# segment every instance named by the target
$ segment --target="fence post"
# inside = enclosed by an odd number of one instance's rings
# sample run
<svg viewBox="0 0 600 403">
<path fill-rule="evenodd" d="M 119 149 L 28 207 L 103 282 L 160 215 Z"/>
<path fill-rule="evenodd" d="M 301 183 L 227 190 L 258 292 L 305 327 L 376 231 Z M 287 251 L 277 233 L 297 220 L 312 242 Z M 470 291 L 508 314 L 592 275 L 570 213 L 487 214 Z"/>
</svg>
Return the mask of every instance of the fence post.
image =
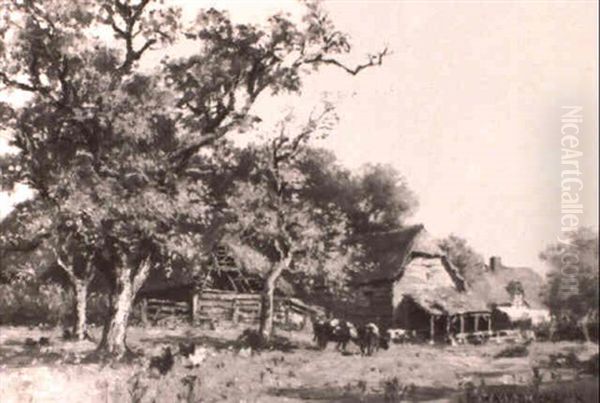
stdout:
<svg viewBox="0 0 600 403">
<path fill-rule="evenodd" d="M 239 311 L 238 300 L 235 298 L 234 297 L 232 304 L 232 317 L 231 319 L 233 324 L 238 324 L 239 318 Z"/>
<path fill-rule="evenodd" d="M 145 327 L 148 323 L 147 310 L 148 303 L 147 305 L 147 298 L 142 298 L 140 302 L 140 313 L 142 325 Z"/>
<path fill-rule="evenodd" d="M 191 317 L 191 323 L 194 325 L 196 323 L 196 319 L 198 307 L 198 300 L 199 296 L 197 292 L 194 292 L 192 295 L 190 311 Z"/>
</svg>

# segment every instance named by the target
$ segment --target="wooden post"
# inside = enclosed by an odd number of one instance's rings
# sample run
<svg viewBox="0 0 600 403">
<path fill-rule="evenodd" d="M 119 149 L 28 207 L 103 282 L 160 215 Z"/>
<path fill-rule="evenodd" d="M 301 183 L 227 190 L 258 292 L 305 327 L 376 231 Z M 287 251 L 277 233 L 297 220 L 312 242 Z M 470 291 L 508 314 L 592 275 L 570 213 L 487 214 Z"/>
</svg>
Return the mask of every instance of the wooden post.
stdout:
<svg viewBox="0 0 600 403">
<path fill-rule="evenodd" d="M 435 315 L 431 315 L 430 318 L 430 343 L 432 344 L 434 343 L 435 331 Z"/>
<path fill-rule="evenodd" d="M 446 336 L 449 336 L 451 332 L 451 317 L 449 314 L 446 318 Z"/>
<path fill-rule="evenodd" d="M 465 331 L 465 323 L 464 316 L 461 312 L 461 314 L 459 314 L 460 324 L 460 333 L 464 333 Z"/>
<path fill-rule="evenodd" d="M 491 332 L 492 332 L 492 318 L 491 314 L 489 314 L 487 315 L 488 323 L 488 331 Z"/>
<path fill-rule="evenodd" d="M 147 326 L 148 322 L 147 311 L 147 298 L 142 298 L 140 302 L 140 305 L 141 321 L 143 325 L 143 326 Z"/>
<path fill-rule="evenodd" d="M 232 319 L 233 324 L 237 324 L 239 320 L 239 311 L 238 300 L 236 299 L 233 300 Z"/>
<path fill-rule="evenodd" d="M 479 314 L 475 314 L 474 317 L 474 330 L 476 333 L 479 329 L 479 322 L 480 316 Z"/>
<path fill-rule="evenodd" d="M 192 295 L 190 311 L 191 320 L 192 324 L 195 324 L 196 322 L 198 311 L 198 302 L 199 297 L 198 293 L 193 293 Z"/>
<path fill-rule="evenodd" d="M 284 311 L 285 321 L 285 325 L 287 328 L 290 324 L 290 317 L 289 313 L 290 309 L 290 305 L 288 304 L 282 304 Z"/>
</svg>

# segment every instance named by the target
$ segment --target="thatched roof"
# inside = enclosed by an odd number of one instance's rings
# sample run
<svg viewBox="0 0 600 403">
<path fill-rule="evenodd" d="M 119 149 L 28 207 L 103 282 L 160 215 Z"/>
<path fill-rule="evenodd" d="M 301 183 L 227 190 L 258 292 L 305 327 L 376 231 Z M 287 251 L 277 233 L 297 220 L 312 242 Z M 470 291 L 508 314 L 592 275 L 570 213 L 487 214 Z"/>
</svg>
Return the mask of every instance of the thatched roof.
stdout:
<svg viewBox="0 0 600 403">
<path fill-rule="evenodd" d="M 378 263 L 374 269 L 363 274 L 354 283 L 363 284 L 381 281 L 394 281 L 402 277 L 406 264 L 414 257 L 425 257 L 442 259 L 444 266 L 460 289 L 464 287 L 464 280 L 460 275 L 458 271 L 447 258 L 435 239 L 425 230 L 424 225 L 420 224 L 397 230 L 373 234 L 370 234 L 364 243 L 367 254 L 370 260 Z"/>
<path fill-rule="evenodd" d="M 542 301 L 541 295 L 544 279 L 541 275 L 531 268 L 527 267 L 513 267 L 501 265 L 503 266 L 493 271 L 488 267 L 484 275 L 476 279 L 470 283 L 470 289 L 483 298 L 490 304 L 494 304 L 498 305 L 505 304 L 510 304 L 511 298 L 509 294 L 506 290 L 506 287 L 510 281 L 516 280 L 522 283 L 525 294 L 524 297 L 531 308 L 543 309 L 545 307 Z"/>
<path fill-rule="evenodd" d="M 211 255 L 207 262 L 211 277 L 222 277 L 231 279 L 225 282 L 231 289 L 235 286 L 239 288 L 239 292 L 250 292 L 257 293 L 262 290 L 263 282 L 263 276 L 268 272 L 270 263 L 266 258 L 255 250 L 241 243 L 234 238 L 222 237 L 219 242 L 213 242 Z M 197 282 L 201 282 L 200 278 L 195 278 L 193 271 L 185 268 L 172 270 L 168 275 L 163 271 L 152 272 L 141 290 L 142 295 L 177 289 L 193 289 Z M 285 296 L 295 295 L 295 290 L 292 284 L 281 276 L 276 282 L 276 293 Z"/>
<path fill-rule="evenodd" d="M 441 287 L 433 289 L 421 289 L 403 294 L 430 314 L 437 315 L 452 315 L 465 313 L 484 312 L 488 313 L 490 312 L 486 305 L 485 301 L 470 293 L 466 292 L 460 292 L 453 288 L 445 287 Z"/>
</svg>

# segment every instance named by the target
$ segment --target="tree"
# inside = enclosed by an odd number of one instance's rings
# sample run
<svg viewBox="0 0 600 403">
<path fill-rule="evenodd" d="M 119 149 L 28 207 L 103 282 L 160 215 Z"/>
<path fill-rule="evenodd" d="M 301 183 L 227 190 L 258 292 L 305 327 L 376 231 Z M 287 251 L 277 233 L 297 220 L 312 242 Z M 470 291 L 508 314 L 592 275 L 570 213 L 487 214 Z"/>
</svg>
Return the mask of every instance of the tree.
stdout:
<svg viewBox="0 0 600 403">
<path fill-rule="evenodd" d="M 546 303 L 555 314 L 561 311 L 567 311 L 576 318 L 580 318 L 592 311 L 597 310 L 599 302 L 598 279 L 599 272 L 598 265 L 598 231 L 583 227 L 576 231 L 568 233 L 562 241 L 548 245 L 545 250 L 540 253 L 540 258 L 550 266 L 547 282 L 544 293 L 544 298 Z"/>
<path fill-rule="evenodd" d="M 89 287 L 96 273 L 94 266 L 98 255 L 98 251 L 94 233 L 90 229 L 86 222 L 88 218 L 84 213 L 74 216 L 40 200 L 23 203 L 15 211 L 13 231 L 10 238 L 14 242 L 32 243 L 47 256 L 47 261 L 36 271 L 45 270 L 47 275 L 54 267 L 62 272 L 62 277 L 67 283 L 72 292 L 73 298 L 74 315 L 73 334 L 76 339 L 81 340 L 87 337 L 87 299 Z M 30 234 L 36 234 L 32 241 Z"/>
<path fill-rule="evenodd" d="M 566 234 L 556 243 L 548 245 L 545 250 L 540 253 L 540 258 L 550 266 L 543 294 L 546 303 L 555 317 L 559 318 L 559 325 L 572 328 L 575 323 L 587 341 L 590 341 L 590 326 L 598 327 L 599 281 L 598 254 L 598 231 L 582 226 L 575 231 Z"/>
<path fill-rule="evenodd" d="M 513 300 L 517 296 L 524 296 L 525 293 L 524 288 L 521 282 L 517 280 L 511 280 L 506 286 L 505 288 L 507 292 Z"/>
<path fill-rule="evenodd" d="M 229 203 L 232 220 L 228 225 L 228 231 L 239 236 L 240 240 L 261 253 L 269 263 L 265 270 L 259 331 L 263 341 L 269 341 L 273 330 L 273 302 L 276 283 L 283 273 L 297 276 L 296 280 L 301 279 L 308 280 L 316 277 L 334 279 L 336 283 L 341 283 L 349 262 L 347 258 L 351 252 L 344 243 L 348 234 L 346 219 L 340 210 L 331 205 L 327 208 L 320 208 L 302 195 L 302 190 L 309 186 L 299 167 L 306 151 L 305 144 L 318 133 L 323 120 L 331 114 L 331 108 L 326 108 L 319 116 L 310 118 L 308 123 L 297 134 L 290 134 L 286 122 L 281 123 L 280 131 L 270 142 L 262 146 L 251 146 L 256 162 L 248 181 L 238 182 L 236 191 Z"/>
<path fill-rule="evenodd" d="M 453 234 L 452 234 L 440 241 L 440 247 L 447 255 L 451 263 L 456 266 L 460 273 L 468 283 L 474 283 L 485 274 L 485 265 L 483 257 L 472 248 L 465 239 Z"/>
<path fill-rule="evenodd" d="M 368 164 L 363 167 L 360 175 L 355 179 L 357 183 L 357 209 L 353 212 L 352 221 L 357 233 L 365 233 L 398 229 L 403 223 L 404 219 L 415 211 L 418 206 L 417 198 L 404 179 L 397 170 L 390 165 L 384 164 Z"/>
<path fill-rule="evenodd" d="M 110 288 L 110 312 L 99 347 L 102 352 L 121 358 L 126 351 L 126 329 L 133 302 L 151 269 L 166 270 L 173 256 L 186 257 L 197 253 L 202 241 L 200 233 L 186 231 L 191 226 L 204 227 L 210 215 L 210 197 L 203 182 L 190 169 L 190 161 L 202 157 L 201 149 L 218 148 L 226 134 L 245 130 L 260 120 L 251 114 L 251 107 L 262 93 L 299 92 L 303 76 L 325 65 L 335 66 L 352 75 L 381 63 L 386 51 L 370 56 L 367 62 L 353 68 L 345 66 L 336 56 L 351 51 L 347 36 L 338 31 L 318 3 L 309 3 L 303 22 L 297 25 L 282 15 L 272 16 L 265 27 L 248 24 L 233 24 L 226 14 L 212 9 L 201 12 L 192 27 L 180 27 L 180 10 L 147 0 L 136 2 L 116 0 L 63 2 L 58 0 L 43 1 L 6 1 L 6 17 L 0 24 L 0 81 L 5 89 L 23 91 L 31 95 L 24 107 L 2 104 L 2 129 L 10 131 L 17 154 L 5 157 L 0 164 L 11 169 L 2 170 L 2 185 L 9 187 L 18 182 L 26 183 L 36 191 L 38 196 L 68 217 L 86 217 L 81 222 L 85 229 L 65 236 L 71 240 L 93 234 L 99 253 L 97 269 L 108 281 Z M 161 47 L 165 50 L 183 35 L 193 41 L 196 47 L 194 54 L 174 60 L 165 59 L 161 66 L 149 71 L 140 65 L 148 50 Z M 103 40 L 93 34 L 100 31 L 112 32 L 114 40 Z"/>
<path fill-rule="evenodd" d="M 300 163 L 300 168 L 312 185 L 303 191 L 305 195 L 319 205 L 326 206 L 332 203 L 342 209 L 349 218 L 354 234 L 367 234 L 371 232 L 387 231 L 396 229 L 402 226 L 404 219 L 412 214 L 419 205 L 415 194 L 409 187 L 404 177 L 394 168 L 390 165 L 382 164 L 366 164 L 358 172 L 354 173 L 340 166 L 332 153 L 321 149 L 308 149 L 305 157 Z"/>
</svg>

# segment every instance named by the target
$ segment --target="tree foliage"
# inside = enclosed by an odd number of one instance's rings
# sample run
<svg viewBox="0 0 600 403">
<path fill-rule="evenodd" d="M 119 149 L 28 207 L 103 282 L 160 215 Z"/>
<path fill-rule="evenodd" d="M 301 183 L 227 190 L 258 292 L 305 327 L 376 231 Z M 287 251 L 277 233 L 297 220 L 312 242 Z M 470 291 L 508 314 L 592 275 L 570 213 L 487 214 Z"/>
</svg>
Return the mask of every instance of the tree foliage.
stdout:
<svg viewBox="0 0 600 403">
<path fill-rule="evenodd" d="M 196 166 L 211 166 L 212 159 L 200 149 L 220 149 L 224 135 L 246 130 L 261 120 L 251 113 L 251 107 L 262 93 L 299 92 L 304 76 L 324 65 L 332 65 L 352 74 L 381 63 L 386 51 L 370 56 L 364 64 L 349 68 L 334 57 L 351 50 L 347 36 L 338 31 L 318 3 L 307 2 L 305 18 L 298 24 L 282 14 L 272 16 L 265 25 L 233 24 L 226 13 L 212 9 L 201 11 L 191 27 L 180 26 L 181 11 L 158 2 L 110 0 L 44 1 L 16 0 L 2 2 L 7 11 L 0 25 L 0 90 L 23 91 L 31 96 L 24 106 L 1 104 L 2 128 L 8 131 L 18 152 L 2 158 L 2 185 L 9 188 L 19 181 L 32 187 L 62 224 L 53 223 L 57 239 L 74 250 L 88 249 L 77 245 L 96 245 L 102 264 L 94 265 L 107 278 L 111 289 L 111 318 L 106 327 L 102 345 L 111 354 L 122 355 L 125 350 L 125 330 L 131 306 L 150 270 L 168 269 L 174 259 L 195 259 L 202 251 L 202 230 L 207 228 L 215 202 Z M 168 56 L 169 46 L 184 37 L 193 42 L 192 55 L 165 59 L 153 70 L 141 66 L 148 51 L 161 48 Z"/>
<path fill-rule="evenodd" d="M 483 276 L 485 273 L 485 264 L 482 255 L 477 252 L 468 244 L 467 240 L 454 234 L 452 234 L 440 241 L 440 246 L 454 266 L 456 266 L 460 273 L 469 283 L 473 283 Z"/>
<path fill-rule="evenodd" d="M 282 122 L 278 132 L 270 141 L 261 146 L 250 146 L 247 151 L 253 154 L 254 165 L 246 180 L 237 182 L 231 198 L 228 203 L 230 219 L 226 227 L 229 234 L 236 234 L 242 243 L 250 246 L 264 256 L 269 263 L 264 268 L 265 281 L 261 333 L 266 339 L 270 338 L 272 327 L 272 293 L 279 278 L 285 274 L 294 279 L 297 286 L 309 286 L 316 281 L 329 281 L 335 284 L 343 284 L 351 262 L 351 249 L 345 241 L 348 236 L 347 219 L 341 210 L 332 204 L 323 208 L 304 195 L 310 185 L 300 167 L 300 162 L 304 160 L 307 150 L 306 146 L 310 139 L 329 129 L 332 110 L 331 106 L 326 106 L 322 112 L 310 118 L 306 124 L 296 132 L 289 133 L 290 119 Z"/>
<path fill-rule="evenodd" d="M 598 278 L 599 274 L 598 261 L 598 231 L 583 227 L 576 231 L 567 234 L 562 242 L 558 242 L 548 245 L 545 250 L 540 253 L 540 258 L 550 266 L 544 296 L 545 301 L 552 311 L 557 312 L 565 310 L 569 311 L 578 318 L 591 310 L 598 309 L 599 299 Z M 572 266 L 566 271 L 566 266 Z M 565 287 L 570 291 L 564 292 Z"/>
<path fill-rule="evenodd" d="M 506 286 L 505 288 L 508 294 L 513 298 L 517 295 L 524 295 L 525 293 L 524 288 L 521 282 L 517 280 L 511 280 Z"/>
</svg>

